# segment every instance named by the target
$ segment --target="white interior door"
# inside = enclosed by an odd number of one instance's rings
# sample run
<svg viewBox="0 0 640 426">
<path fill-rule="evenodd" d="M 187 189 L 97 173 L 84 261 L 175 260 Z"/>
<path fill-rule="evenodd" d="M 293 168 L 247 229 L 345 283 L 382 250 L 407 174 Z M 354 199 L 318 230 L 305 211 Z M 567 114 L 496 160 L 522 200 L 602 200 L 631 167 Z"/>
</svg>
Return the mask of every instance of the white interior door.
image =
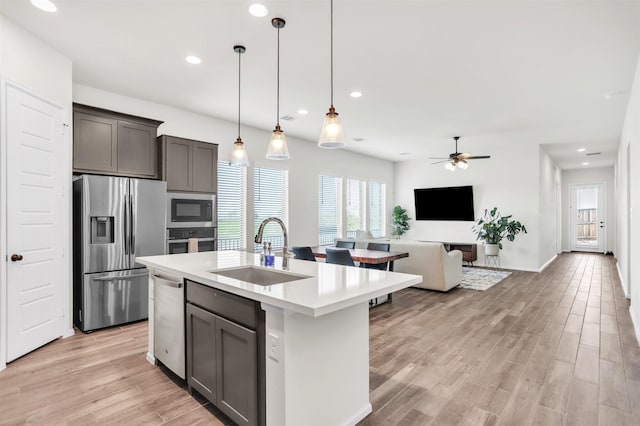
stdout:
<svg viewBox="0 0 640 426">
<path fill-rule="evenodd" d="M 63 302 L 62 295 L 63 249 L 62 220 L 64 208 L 63 178 L 60 165 L 63 161 L 64 133 L 64 110 L 7 83 L 6 101 L 7 127 L 7 269 L 7 361 L 13 360 L 62 335 Z"/>
<path fill-rule="evenodd" d="M 572 241 L 571 246 L 572 250 L 581 251 L 604 252 L 605 248 L 605 226 L 604 203 L 605 196 L 603 184 L 582 184 L 578 185 L 572 185 L 571 196 L 571 237 Z"/>
</svg>

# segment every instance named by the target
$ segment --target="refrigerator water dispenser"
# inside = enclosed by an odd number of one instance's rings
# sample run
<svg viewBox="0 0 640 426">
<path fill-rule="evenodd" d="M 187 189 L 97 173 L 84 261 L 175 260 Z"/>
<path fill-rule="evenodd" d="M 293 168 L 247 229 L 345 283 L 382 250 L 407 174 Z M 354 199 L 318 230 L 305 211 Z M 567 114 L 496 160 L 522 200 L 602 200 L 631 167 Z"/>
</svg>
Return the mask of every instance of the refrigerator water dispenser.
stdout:
<svg viewBox="0 0 640 426">
<path fill-rule="evenodd" d="M 91 244 L 114 244 L 114 216 L 91 216 Z"/>
</svg>

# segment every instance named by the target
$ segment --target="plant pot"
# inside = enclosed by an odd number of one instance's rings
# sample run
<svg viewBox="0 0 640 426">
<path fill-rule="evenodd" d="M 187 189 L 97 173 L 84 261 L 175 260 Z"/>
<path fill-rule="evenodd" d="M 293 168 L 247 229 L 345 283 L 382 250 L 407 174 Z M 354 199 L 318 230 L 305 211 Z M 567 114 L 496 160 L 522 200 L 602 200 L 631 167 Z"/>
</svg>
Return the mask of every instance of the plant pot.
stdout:
<svg viewBox="0 0 640 426">
<path fill-rule="evenodd" d="M 499 248 L 498 244 L 485 244 L 485 255 L 494 256 L 498 255 L 499 253 Z"/>
</svg>

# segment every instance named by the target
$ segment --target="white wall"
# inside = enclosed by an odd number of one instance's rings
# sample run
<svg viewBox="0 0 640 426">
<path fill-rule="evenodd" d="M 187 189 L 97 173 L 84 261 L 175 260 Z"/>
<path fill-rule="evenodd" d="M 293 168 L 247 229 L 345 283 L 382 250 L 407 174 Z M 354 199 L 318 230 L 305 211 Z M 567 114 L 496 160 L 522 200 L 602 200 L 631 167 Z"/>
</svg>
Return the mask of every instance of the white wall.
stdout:
<svg viewBox="0 0 640 426">
<path fill-rule="evenodd" d="M 353 177 L 387 184 L 387 214 L 390 214 L 393 201 L 392 193 L 394 178 L 393 172 L 394 168 L 391 162 L 343 150 L 328 150 L 317 148 L 316 143 L 303 140 L 287 135 L 287 141 L 291 156 L 291 160 L 277 161 L 264 159 L 272 129 L 258 129 L 250 127 L 243 127 L 241 133 L 251 162 L 265 167 L 284 168 L 289 169 L 289 245 L 313 245 L 317 243 L 318 223 L 317 194 L 318 190 L 318 174 L 326 174 L 341 177 Z M 237 135 L 237 124 L 235 123 L 163 105 L 108 92 L 74 83 L 73 97 L 75 102 L 164 121 L 157 133 L 189 138 L 219 144 L 219 159 L 228 159 Z M 248 169 L 248 195 L 247 210 L 252 213 L 252 176 L 253 168 Z M 252 230 L 252 217 L 248 217 L 248 240 L 247 247 L 251 247 L 253 239 Z"/>
<path fill-rule="evenodd" d="M 560 174 L 559 169 L 555 166 L 547 153 L 541 147 L 539 150 L 539 214 L 540 224 L 539 247 L 539 259 L 538 266 L 541 267 L 554 259 L 558 252 L 557 247 L 558 233 L 562 231 L 557 228 L 557 193 L 560 183 Z"/>
<path fill-rule="evenodd" d="M 432 160 L 426 158 L 404 162 L 396 163 L 395 174 L 395 202 L 408 210 L 410 217 L 415 218 L 415 211 L 413 191 L 416 188 L 473 185 L 475 213 L 476 218 L 480 217 L 484 210 L 497 206 L 503 214 L 512 214 L 514 219 L 522 222 L 528 230 L 528 234 L 519 234 L 514 242 L 503 241 L 504 248 L 501 252 L 501 266 L 508 268 L 537 271 L 541 264 L 539 260 L 539 249 L 540 229 L 538 213 L 539 169 L 538 164 L 539 152 L 537 146 L 518 146 L 517 151 L 498 145 L 487 144 L 477 151 L 478 154 L 490 154 L 492 159 L 482 160 L 472 160 L 467 170 L 447 171 L 442 164 L 431 165 Z M 475 242 L 475 236 L 471 230 L 474 222 L 420 221 L 410 220 L 411 228 L 406 235 L 406 239 L 460 242 Z M 480 265 L 484 260 L 484 252 L 480 246 L 478 255 Z"/>
<path fill-rule="evenodd" d="M 70 124 L 70 116 L 72 97 L 72 64 L 70 60 L 49 47 L 44 43 L 0 15 L 0 78 L 3 82 L 0 86 L 0 105 L 3 110 L 5 103 L 4 82 L 10 81 L 66 109 L 66 122 Z M 63 282 L 66 283 L 65 291 L 68 296 L 64 302 L 63 310 L 65 314 L 61 335 L 73 334 L 72 318 L 71 251 L 71 198 L 70 194 L 71 176 L 70 171 L 64 188 L 67 199 L 67 211 L 63 212 L 63 235 L 69 236 L 64 248 L 69 260 L 63 267 Z M 0 370 L 5 366 L 6 344 L 6 271 L 3 267 L 0 276 Z M 0 242 L 0 258 L 4 259 L 7 253 L 6 240 L 6 221 L 3 216 L 6 209 L 6 178 L 4 170 L 0 170 Z M 0 136 L 2 149 L 0 151 L 0 169 L 3 168 L 6 152 L 5 116 L 4 111 L 0 116 Z M 69 131 L 65 141 L 66 163 L 59 166 L 70 170 L 71 158 L 71 132 Z"/>
<path fill-rule="evenodd" d="M 581 169 L 563 170 L 562 175 L 563 222 L 562 231 L 563 251 L 571 251 L 570 212 L 570 204 L 571 200 L 570 185 L 581 184 L 586 184 L 603 183 L 605 188 L 605 243 L 604 252 L 615 251 L 616 217 L 614 207 L 615 176 L 614 175 L 614 167 L 589 168 Z"/>
<path fill-rule="evenodd" d="M 640 163 L 640 62 L 639 60 L 627 110 L 620 142 L 617 166 L 618 216 L 618 234 L 616 255 L 621 276 L 623 289 L 631 301 L 630 311 L 638 340 L 640 341 L 640 262 L 636 261 L 640 258 L 640 226 L 638 222 L 638 216 L 640 212 Z"/>
</svg>

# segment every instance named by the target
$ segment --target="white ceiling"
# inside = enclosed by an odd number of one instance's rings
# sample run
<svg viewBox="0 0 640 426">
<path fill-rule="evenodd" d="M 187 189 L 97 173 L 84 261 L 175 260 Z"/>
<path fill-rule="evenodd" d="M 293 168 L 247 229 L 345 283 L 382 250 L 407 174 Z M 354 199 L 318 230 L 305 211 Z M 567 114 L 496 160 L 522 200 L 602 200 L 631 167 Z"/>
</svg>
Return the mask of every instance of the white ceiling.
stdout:
<svg viewBox="0 0 640 426">
<path fill-rule="evenodd" d="M 584 161 L 584 155 L 574 156 L 577 145 L 601 152 L 600 161 L 612 165 L 640 49 L 640 1 L 599 1 L 577 0 L 535 1 L 335 0 L 335 106 L 342 119 L 349 144 L 348 149 L 394 161 L 446 155 L 453 151 L 452 135 L 462 135 L 460 151 L 490 155 L 482 149 L 484 142 L 514 150 L 521 144 L 542 144 L 562 168 L 573 168 Z M 0 0 L 0 12 L 73 60 L 74 82 L 235 121 L 237 112 L 237 56 L 231 47 L 242 43 L 248 50 L 243 56 L 243 124 L 271 131 L 275 125 L 276 33 L 269 20 L 277 15 L 288 21 L 281 33 L 281 116 L 288 115 L 295 119 L 280 122 L 285 133 L 316 142 L 329 102 L 329 0 L 264 0 L 270 15 L 259 19 L 248 14 L 249 0 L 54 0 L 59 10 L 53 15 L 33 8 L 28 0 Z M 186 64 L 184 56 L 195 53 L 204 60 L 200 66 Z M 353 89 L 365 93 L 359 100 L 348 97 Z M 307 117 L 296 114 L 301 107 L 309 110 Z M 556 143 L 568 149 L 552 149 Z"/>
</svg>

